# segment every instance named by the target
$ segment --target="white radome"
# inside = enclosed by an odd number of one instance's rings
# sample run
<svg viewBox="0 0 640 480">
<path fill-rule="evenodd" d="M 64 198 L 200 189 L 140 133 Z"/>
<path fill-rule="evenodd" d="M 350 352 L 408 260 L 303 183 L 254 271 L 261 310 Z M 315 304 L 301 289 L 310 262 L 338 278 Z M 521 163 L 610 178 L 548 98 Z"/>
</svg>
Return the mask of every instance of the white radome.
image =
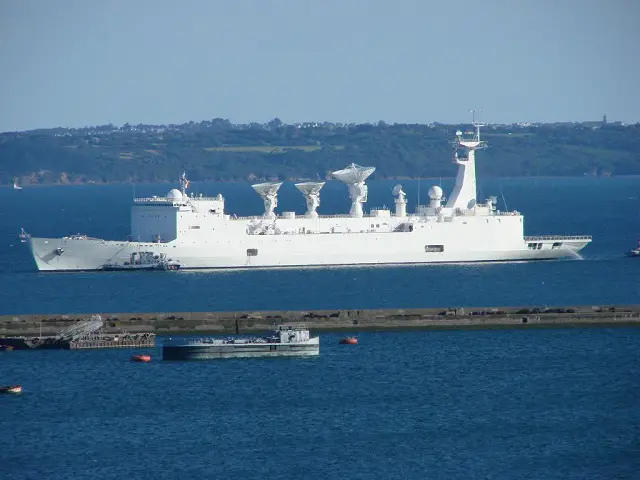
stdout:
<svg viewBox="0 0 640 480">
<path fill-rule="evenodd" d="M 443 191 L 441 187 L 437 186 L 432 186 L 428 191 L 428 195 L 430 199 L 434 200 L 438 200 L 442 198 L 443 196 Z"/>
<path fill-rule="evenodd" d="M 167 199 L 169 200 L 176 201 L 183 201 L 184 195 L 183 197 L 183 193 L 180 190 L 176 189 L 171 189 L 167 195 Z"/>
<path fill-rule="evenodd" d="M 184 172 L 180 178 L 181 190 L 173 189 L 164 197 L 134 198 L 131 213 L 131 233 L 129 240 L 111 241 L 80 235 L 58 238 L 27 237 L 37 268 L 43 271 L 86 270 L 102 270 L 104 265 L 127 262 L 132 253 L 143 251 L 159 256 L 163 254 L 180 264 L 180 269 L 264 268 L 285 267 L 425 264 L 453 262 L 521 261 L 573 257 L 592 240 L 590 236 L 524 236 L 524 216 L 516 211 L 498 211 L 494 196 L 483 203 L 476 202 L 475 151 L 487 145 L 480 138 L 480 126 L 476 124 L 476 131 L 471 139 L 456 138 L 454 156 L 458 169 L 455 186 L 444 206 L 442 189 L 436 185 L 429 189 L 430 205 L 419 205 L 414 213 L 408 212 L 406 195 L 399 186 L 394 189 L 396 211 L 392 212 L 386 208 L 372 208 L 366 214 L 363 207 L 367 200 L 366 178 L 376 169 L 353 164 L 342 170 L 333 172 L 333 176 L 347 184 L 352 204 L 348 215 L 319 215 L 321 182 L 297 184 L 307 203 L 307 215 L 297 216 L 292 212 L 276 212 L 279 183 L 269 182 L 252 186 L 264 201 L 265 210 L 262 215 L 239 217 L 226 213 L 224 197 L 190 197 L 186 194 L 189 183 Z"/>
</svg>

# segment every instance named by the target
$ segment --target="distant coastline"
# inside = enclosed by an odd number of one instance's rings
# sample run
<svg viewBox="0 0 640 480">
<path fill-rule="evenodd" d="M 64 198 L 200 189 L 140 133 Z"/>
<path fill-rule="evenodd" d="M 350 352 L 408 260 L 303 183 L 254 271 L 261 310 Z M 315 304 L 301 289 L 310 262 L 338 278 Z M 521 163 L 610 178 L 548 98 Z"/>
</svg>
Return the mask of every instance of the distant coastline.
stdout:
<svg viewBox="0 0 640 480">
<path fill-rule="evenodd" d="M 59 128 L 0 133 L 0 185 L 11 185 L 17 177 L 20 185 L 123 184 L 173 183 L 181 171 L 186 170 L 193 182 L 237 182 L 326 180 L 331 172 L 352 163 L 376 166 L 376 171 L 372 179 L 389 179 L 446 178 L 455 176 L 450 140 L 457 130 L 467 131 L 472 125 L 418 124 L 355 124 L 319 123 L 285 124 L 276 119 L 264 124 L 232 124 L 227 120 L 219 119 L 179 125 L 107 125 L 77 129 Z M 486 125 L 482 137 L 489 142 L 489 149 L 479 154 L 477 168 L 479 177 L 563 177 L 640 175 L 640 124 L 608 123 L 604 121 L 575 123 Z"/>
</svg>

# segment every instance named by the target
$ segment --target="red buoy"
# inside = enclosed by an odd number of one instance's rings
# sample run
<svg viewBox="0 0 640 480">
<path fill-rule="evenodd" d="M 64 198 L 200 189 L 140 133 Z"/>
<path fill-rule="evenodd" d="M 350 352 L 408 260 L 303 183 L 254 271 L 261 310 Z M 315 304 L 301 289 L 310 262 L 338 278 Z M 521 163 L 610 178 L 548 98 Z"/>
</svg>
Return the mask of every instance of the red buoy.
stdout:
<svg viewBox="0 0 640 480">
<path fill-rule="evenodd" d="M 150 362 L 151 360 L 151 356 L 147 354 L 142 354 L 138 355 L 135 355 L 131 357 L 132 362 L 133 361 L 140 362 Z"/>
</svg>

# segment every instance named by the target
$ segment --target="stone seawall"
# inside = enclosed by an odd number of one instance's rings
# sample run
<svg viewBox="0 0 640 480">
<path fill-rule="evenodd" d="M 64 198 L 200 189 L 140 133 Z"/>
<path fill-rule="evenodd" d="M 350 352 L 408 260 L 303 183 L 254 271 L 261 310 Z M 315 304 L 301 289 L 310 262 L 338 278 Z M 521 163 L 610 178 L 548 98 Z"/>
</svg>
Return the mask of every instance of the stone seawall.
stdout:
<svg viewBox="0 0 640 480">
<path fill-rule="evenodd" d="M 112 331 L 125 330 L 132 333 L 145 332 L 154 332 L 158 334 L 184 333 L 189 334 L 230 334 L 268 331 L 274 324 L 289 323 L 304 323 L 313 331 L 340 331 L 448 328 L 527 327 L 546 325 L 591 325 L 595 324 L 624 325 L 640 325 L 640 305 L 620 306 L 576 306 L 548 309 L 536 307 L 501 308 L 497 307 L 347 310 L 212 312 L 115 313 L 98 312 Z M 75 322 L 88 319 L 90 314 L 36 314 L 32 315 L 0 315 L 0 335 L 52 335 Z"/>
</svg>

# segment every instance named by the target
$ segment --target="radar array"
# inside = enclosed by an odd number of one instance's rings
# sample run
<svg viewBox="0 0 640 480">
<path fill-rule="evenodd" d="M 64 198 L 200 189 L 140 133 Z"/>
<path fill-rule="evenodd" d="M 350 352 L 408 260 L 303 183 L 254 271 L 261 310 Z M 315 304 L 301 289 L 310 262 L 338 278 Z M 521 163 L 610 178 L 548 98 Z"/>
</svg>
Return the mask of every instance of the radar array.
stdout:
<svg viewBox="0 0 640 480">
<path fill-rule="evenodd" d="M 305 196 L 307 207 L 306 217 L 311 218 L 317 218 L 318 216 L 316 210 L 320 204 L 320 191 L 326 182 L 304 182 L 295 184 L 295 187 Z"/>
<path fill-rule="evenodd" d="M 352 206 L 349 214 L 354 217 L 363 217 L 363 211 L 362 204 L 367 201 L 368 188 L 365 184 L 365 180 L 375 171 L 375 167 L 364 167 L 353 163 L 346 168 L 333 172 L 332 176 L 348 185 L 350 197 L 352 201 Z"/>
<path fill-rule="evenodd" d="M 274 210 L 277 206 L 277 194 L 278 190 L 282 184 L 282 182 L 266 182 L 264 183 L 251 185 L 254 189 L 263 199 L 265 208 L 264 218 L 272 219 L 276 217 Z"/>
</svg>

